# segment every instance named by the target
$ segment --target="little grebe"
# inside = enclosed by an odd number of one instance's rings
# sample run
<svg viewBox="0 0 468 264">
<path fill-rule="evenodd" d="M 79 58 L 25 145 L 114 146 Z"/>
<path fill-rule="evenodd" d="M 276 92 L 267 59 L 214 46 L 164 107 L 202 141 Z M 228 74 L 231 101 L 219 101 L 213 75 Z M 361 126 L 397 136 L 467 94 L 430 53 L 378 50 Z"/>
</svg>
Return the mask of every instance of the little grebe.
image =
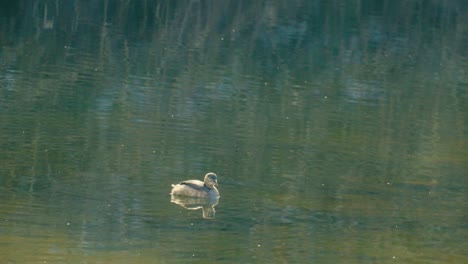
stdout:
<svg viewBox="0 0 468 264">
<path fill-rule="evenodd" d="M 171 195 L 179 196 L 200 197 L 219 197 L 219 192 L 215 186 L 217 185 L 217 176 L 214 172 L 210 172 L 205 175 L 203 182 L 198 180 L 188 180 L 181 182 L 177 184 L 172 184 L 172 188 Z"/>
</svg>

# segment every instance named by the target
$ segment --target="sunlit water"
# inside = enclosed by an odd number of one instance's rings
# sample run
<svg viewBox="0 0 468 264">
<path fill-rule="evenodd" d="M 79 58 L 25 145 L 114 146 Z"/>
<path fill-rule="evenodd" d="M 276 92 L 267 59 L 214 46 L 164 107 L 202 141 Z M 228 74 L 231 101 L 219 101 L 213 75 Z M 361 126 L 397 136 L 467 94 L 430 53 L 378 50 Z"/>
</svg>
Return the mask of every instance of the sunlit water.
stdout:
<svg viewBox="0 0 468 264">
<path fill-rule="evenodd" d="M 322 1 L 225 2 L 137 3 L 46 3 L 39 1 L 33 5 L 21 1 L 0 7 L 0 126 L 0 263 L 467 263 L 466 174 L 468 167 L 466 112 L 467 93 L 466 8 L 462 1 L 419 3 L 395 1 L 387 5 L 364 3 L 335 4 Z M 209 217 L 201 210 L 190 210 L 170 201 L 170 185 L 187 179 L 201 179 L 207 171 L 217 172 L 221 198 Z"/>
</svg>

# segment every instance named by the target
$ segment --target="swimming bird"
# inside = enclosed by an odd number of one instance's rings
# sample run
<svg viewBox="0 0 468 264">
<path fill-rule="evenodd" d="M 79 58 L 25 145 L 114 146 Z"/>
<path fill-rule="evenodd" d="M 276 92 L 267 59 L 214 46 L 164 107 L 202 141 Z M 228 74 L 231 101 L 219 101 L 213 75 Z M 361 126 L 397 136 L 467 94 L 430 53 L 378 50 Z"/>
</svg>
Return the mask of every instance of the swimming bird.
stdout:
<svg viewBox="0 0 468 264">
<path fill-rule="evenodd" d="M 214 172 L 210 172 L 205 175 L 203 182 L 198 180 L 188 180 L 181 182 L 177 184 L 172 184 L 172 190 L 170 194 L 176 196 L 200 197 L 207 197 L 211 198 L 215 197 L 219 197 L 219 192 L 216 187 L 217 183 L 217 176 Z"/>
</svg>

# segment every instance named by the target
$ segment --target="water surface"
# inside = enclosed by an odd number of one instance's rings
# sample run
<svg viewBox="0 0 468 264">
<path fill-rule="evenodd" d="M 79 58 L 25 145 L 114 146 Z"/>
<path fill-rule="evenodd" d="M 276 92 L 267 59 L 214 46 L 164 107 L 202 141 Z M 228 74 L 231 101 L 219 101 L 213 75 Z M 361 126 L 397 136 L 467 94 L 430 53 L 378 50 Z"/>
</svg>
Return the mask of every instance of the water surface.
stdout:
<svg viewBox="0 0 468 264">
<path fill-rule="evenodd" d="M 0 263 L 462 263 L 467 262 L 466 172 L 468 168 L 467 127 L 467 5 L 462 1 L 348 1 L 342 4 L 325 1 L 149 1 L 140 2 L 82 1 L 59 3 L 52 1 L 18 1 L 0 6 L 0 240 Z M 171 202 L 170 185 L 186 179 L 201 179 L 207 171 L 217 172 L 221 196 L 214 219 L 204 219 L 201 210 L 187 210 Z"/>
</svg>

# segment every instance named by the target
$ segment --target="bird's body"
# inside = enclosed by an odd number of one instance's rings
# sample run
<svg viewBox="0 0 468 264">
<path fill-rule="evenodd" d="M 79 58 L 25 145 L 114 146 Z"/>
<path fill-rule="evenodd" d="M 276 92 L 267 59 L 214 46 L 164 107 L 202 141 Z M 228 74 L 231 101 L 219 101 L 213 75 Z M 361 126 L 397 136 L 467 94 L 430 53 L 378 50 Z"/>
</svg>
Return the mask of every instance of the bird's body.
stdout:
<svg viewBox="0 0 468 264">
<path fill-rule="evenodd" d="M 177 184 L 172 184 L 172 188 L 171 195 L 179 196 L 198 197 L 219 197 L 219 192 L 216 187 L 217 183 L 217 174 L 210 172 L 205 175 L 204 181 L 194 180 L 188 180 L 181 182 Z"/>
</svg>

